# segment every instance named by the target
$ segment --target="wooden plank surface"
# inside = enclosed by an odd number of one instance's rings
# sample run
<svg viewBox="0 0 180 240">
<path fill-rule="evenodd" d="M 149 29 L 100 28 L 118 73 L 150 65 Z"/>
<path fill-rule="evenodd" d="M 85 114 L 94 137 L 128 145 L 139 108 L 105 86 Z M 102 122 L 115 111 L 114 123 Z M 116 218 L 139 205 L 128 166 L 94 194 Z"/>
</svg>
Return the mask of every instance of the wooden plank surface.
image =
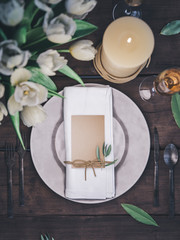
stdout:
<svg viewBox="0 0 180 240">
<path fill-rule="evenodd" d="M 175 197 L 176 203 L 175 212 L 176 216 L 173 220 L 168 217 L 169 186 L 168 183 L 168 170 L 163 161 L 163 153 L 165 146 L 169 143 L 174 143 L 180 151 L 180 131 L 175 122 L 171 112 L 170 101 L 171 97 L 163 97 L 153 106 L 142 101 L 138 92 L 139 85 L 145 77 L 153 74 L 157 74 L 168 67 L 179 65 L 180 35 L 166 37 L 159 34 L 164 25 L 173 20 L 179 19 L 180 0 L 154 0 L 150 1 L 144 0 L 143 9 L 143 18 L 153 30 L 155 37 L 155 49 L 152 56 L 152 60 L 148 69 L 144 69 L 136 79 L 128 83 L 120 85 L 108 82 L 101 78 L 97 73 L 93 66 L 93 62 L 83 62 L 75 60 L 67 54 L 63 54 L 69 59 L 69 64 L 77 73 L 81 75 L 85 83 L 92 83 L 105 84 L 121 91 L 131 98 L 137 105 L 143 113 L 148 124 L 151 137 L 151 151 L 148 163 L 143 174 L 136 184 L 127 192 L 118 198 L 108 202 L 100 204 L 90 205 L 76 203 L 65 199 L 59 196 L 50 190 L 41 179 L 36 171 L 32 161 L 30 151 L 26 153 L 24 165 L 25 167 L 25 207 L 20 207 L 18 202 L 19 198 L 18 193 L 19 189 L 18 164 L 18 160 L 13 170 L 13 188 L 14 210 L 14 219 L 7 219 L 7 179 L 6 166 L 4 160 L 4 146 L 5 142 L 10 142 L 15 143 L 16 139 L 16 135 L 13 129 L 9 117 L 2 122 L 0 129 L 0 236 L 0 240 L 33 240 L 40 239 L 40 234 L 48 232 L 57 240 L 91 240 L 103 239 L 148 240 L 152 239 L 157 240 L 179 240 L 180 232 L 179 228 L 180 222 L 180 164 L 178 163 L 175 170 Z M 84 39 L 92 39 L 96 47 L 102 40 L 103 33 L 108 25 L 112 20 L 112 9 L 117 0 L 98 0 L 97 6 L 86 18 L 87 21 L 98 26 L 98 30 Z M 160 170 L 159 174 L 160 200 L 160 206 L 157 208 L 153 207 L 153 173 L 154 169 L 153 154 L 153 130 L 156 125 L 159 133 L 160 145 Z M 142 208 L 152 215 L 161 227 L 158 228 L 143 225 L 135 221 L 125 213 L 121 206 L 121 203 L 132 203 Z M 59 73 L 53 78 L 60 92 L 66 86 L 71 86 L 77 83 L 73 80 L 69 79 Z M 22 131 L 26 132 L 29 139 L 31 130 L 22 125 L 21 126 Z M 62 48 L 68 48 L 69 43 Z"/>
</svg>

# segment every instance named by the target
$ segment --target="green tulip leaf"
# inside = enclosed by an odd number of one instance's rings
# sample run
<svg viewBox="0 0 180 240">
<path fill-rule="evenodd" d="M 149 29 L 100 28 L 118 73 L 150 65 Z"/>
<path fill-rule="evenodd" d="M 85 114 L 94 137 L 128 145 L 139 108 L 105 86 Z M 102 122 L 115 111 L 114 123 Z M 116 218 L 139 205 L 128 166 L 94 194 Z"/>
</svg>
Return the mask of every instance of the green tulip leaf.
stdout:
<svg viewBox="0 0 180 240">
<path fill-rule="evenodd" d="M 26 38 L 27 28 L 24 24 L 23 26 L 20 26 L 15 33 L 13 38 L 17 41 L 19 46 L 20 46 L 26 43 Z"/>
<path fill-rule="evenodd" d="M 59 94 L 59 93 L 56 92 L 49 89 L 48 90 L 48 97 L 56 96 L 62 98 L 64 98 L 64 96 Z"/>
<path fill-rule="evenodd" d="M 14 128 L 18 138 L 19 138 L 19 142 L 20 141 L 23 148 L 24 150 L 25 148 L 24 143 L 21 135 L 20 128 L 20 121 L 19 112 L 18 112 L 14 115 L 10 115 L 9 113 L 10 117 L 10 118 L 12 122 L 12 124 Z M 10 85 L 8 85 L 8 88 L 9 92 L 8 90 L 9 98 L 14 92 L 14 87 L 13 87 Z"/>
<path fill-rule="evenodd" d="M 42 51 L 46 49 L 56 47 L 61 45 L 63 44 L 56 44 L 47 40 L 47 37 L 42 28 L 43 27 L 38 27 L 34 29 L 31 29 L 27 34 L 27 44 L 24 45 L 23 48 L 35 51 Z M 97 27 L 94 25 L 84 21 L 80 20 L 75 20 L 77 27 L 75 34 L 69 42 L 73 41 L 90 34 L 96 30 L 97 30 Z"/>
<path fill-rule="evenodd" d="M 121 204 L 121 205 L 126 212 L 133 218 L 138 221 L 144 224 L 156 226 L 157 227 L 158 225 L 154 219 L 147 213 L 143 210 L 142 209 L 130 204 Z"/>
<path fill-rule="evenodd" d="M 178 93 L 174 93 L 176 94 L 172 95 L 171 102 L 171 107 L 174 118 L 176 123 L 179 128 L 180 128 L 180 94 Z"/>
<path fill-rule="evenodd" d="M 25 67 L 31 72 L 32 76 L 30 80 L 31 81 L 42 85 L 48 89 L 53 91 L 57 91 L 57 88 L 53 81 L 46 75 L 41 72 L 39 68 L 30 66 L 27 66 L 29 67 Z"/>
<path fill-rule="evenodd" d="M 67 76 L 75 80 L 81 84 L 83 86 L 85 86 L 84 83 L 77 73 L 74 72 L 74 70 L 72 70 L 69 66 L 65 65 L 64 67 L 58 70 L 58 71 Z"/>
<path fill-rule="evenodd" d="M 97 27 L 94 25 L 84 21 L 80 20 L 75 20 L 77 27 L 77 29 L 74 35 L 71 40 L 71 41 L 76 40 L 79 38 L 83 37 L 90 34 L 96 30 L 97 30 Z"/>
<path fill-rule="evenodd" d="M 161 34 L 164 35 L 174 35 L 180 33 L 180 20 L 176 20 L 174 21 L 173 21 L 169 23 L 165 26 L 163 28 L 161 31 Z"/>
<path fill-rule="evenodd" d="M 0 38 L 3 40 L 7 40 L 7 37 L 2 29 L 0 27 Z"/>
</svg>

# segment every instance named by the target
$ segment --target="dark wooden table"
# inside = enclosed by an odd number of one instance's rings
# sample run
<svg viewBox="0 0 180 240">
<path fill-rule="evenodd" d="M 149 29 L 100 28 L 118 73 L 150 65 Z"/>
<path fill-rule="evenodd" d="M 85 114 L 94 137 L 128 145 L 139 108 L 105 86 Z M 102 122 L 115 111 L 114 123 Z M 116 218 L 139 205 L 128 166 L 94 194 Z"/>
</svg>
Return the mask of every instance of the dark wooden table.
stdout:
<svg viewBox="0 0 180 240">
<path fill-rule="evenodd" d="M 5 142 L 11 142 L 15 143 L 16 139 L 15 133 L 9 119 L 7 117 L 0 128 L 0 224 L 0 240 L 33 240 L 40 239 L 40 234 L 49 232 L 56 240 L 66 239 L 65 240 L 115 239 L 136 240 L 154 239 L 165 240 L 180 240 L 180 164 L 177 165 L 175 171 L 175 199 L 176 203 L 175 212 L 175 216 L 172 220 L 168 216 L 168 198 L 169 194 L 168 177 L 168 170 L 163 161 L 163 153 L 165 146 L 169 143 L 173 143 L 180 149 L 180 130 L 176 125 L 171 112 L 170 103 L 170 97 L 163 98 L 153 106 L 147 104 L 140 99 L 138 91 L 138 87 L 143 78 L 148 75 L 157 74 L 168 67 L 179 65 L 180 41 L 180 35 L 167 37 L 159 34 L 164 25 L 173 20 L 179 19 L 180 0 L 144 0 L 143 19 L 149 24 L 153 31 L 155 36 L 155 49 L 152 56 L 152 60 L 148 69 L 144 69 L 136 79 L 128 83 L 120 85 L 111 83 L 106 81 L 99 76 L 95 70 L 92 62 L 82 62 L 74 60 L 69 56 L 69 64 L 83 79 L 85 83 L 94 83 L 107 84 L 121 91 L 131 98 L 138 106 L 143 113 L 146 119 L 150 130 L 151 138 L 151 152 L 147 166 L 143 174 L 137 183 L 127 192 L 116 199 L 105 203 L 92 205 L 85 205 L 69 201 L 59 196 L 49 189 L 40 178 L 33 165 L 30 150 L 26 153 L 24 165 L 25 165 L 25 207 L 19 207 L 19 193 L 18 160 L 15 164 L 13 175 L 14 219 L 7 219 L 7 175 L 3 150 Z M 98 26 L 98 30 L 85 39 L 92 39 L 97 46 L 101 40 L 105 29 L 112 20 L 112 9 L 116 1 L 104 0 L 99 0 L 96 8 L 87 16 L 86 20 Z M 153 207 L 153 130 L 156 125 L 159 133 L 160 143 L 160 168 L 159 172 L 160 202 L 160 207 Z M 158 228 L 141 224 L 135 221 L 122 210 L 121 203 L 129 203 L 134 204 L 142 208 L 153 216 L 160 226 Z M 53 79 L 58 86 L 58 90 L 62 90 L 66 86 L 74 85 L 76 82 L 61 75 L 57 74 Z M 22 130 L 26 132 L 30 136 L 31 129 L 21 126 Z"/>
</svg>

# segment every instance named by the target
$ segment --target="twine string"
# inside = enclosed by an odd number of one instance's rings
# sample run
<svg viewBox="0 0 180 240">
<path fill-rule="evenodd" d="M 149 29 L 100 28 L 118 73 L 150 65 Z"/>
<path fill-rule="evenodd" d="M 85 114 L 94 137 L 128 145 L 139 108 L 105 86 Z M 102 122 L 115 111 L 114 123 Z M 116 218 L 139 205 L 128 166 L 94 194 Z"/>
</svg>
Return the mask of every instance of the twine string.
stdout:
<svg viewBox="0 0 180 240">
<path fill-rule="evenodd" d="M 64 161 L 65 164 L 70 164 L 75 168 L 85 168 L 85 182 L 87 179 L 87 168 L 92 168 L 95 178 L 96 176 L 95 168 L 104 168 L 105 166 L 105 164 L 112 163 L 111 161 L 100 160 L 96 159 L 92 160 L 85 161 L 87 160 L 75 159 L 77 160 L 69 161 Z"/>
</svg>

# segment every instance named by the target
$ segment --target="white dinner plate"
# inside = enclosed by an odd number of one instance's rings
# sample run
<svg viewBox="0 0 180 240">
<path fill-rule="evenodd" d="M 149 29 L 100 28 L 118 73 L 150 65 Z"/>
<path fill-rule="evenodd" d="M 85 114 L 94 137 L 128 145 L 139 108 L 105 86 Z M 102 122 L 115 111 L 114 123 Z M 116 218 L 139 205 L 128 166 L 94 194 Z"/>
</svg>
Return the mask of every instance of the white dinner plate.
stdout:
<svg viewBox="0 0 180 240">
<path fill-rule="evenodd" d="M 121 92 L 112 88 L 113 100 L 113 114 L 114 122 L 113 120 L 114 140 L 114 151 L 115 159 L 118 159 L 115 169 L 115 187 L 116 193 L 114 198 L 103 200 L 78 200 L 68 199 L 76 202 L 93 204 L 94 203 L 99 203 L 111 200 L 121 195 L 130 189 L 135 184 L 142 174 L 146 166 L 148 160 L 150 148 L 150 139 L 149 130 L 145 119 L 139 108 L 137 106 L 131 99 Z M 64 133 L 63 112 L 63 100 L 58 97 L 53 97 L 44 105 L 47 115 L 46 121 L 32 128 L 30 144 L 31 144 L 31 154 L 34 165 L 39 175 L 49 188 L 51 189 L 59 195 L 66 198 L 64 194 L 65 186 L 65 167 L 64 163 L 65 159 Z M 85 84 L 89 87 L 94 86 L 102 87 L 104 85 L 92 84 Z"/>
</svg>

